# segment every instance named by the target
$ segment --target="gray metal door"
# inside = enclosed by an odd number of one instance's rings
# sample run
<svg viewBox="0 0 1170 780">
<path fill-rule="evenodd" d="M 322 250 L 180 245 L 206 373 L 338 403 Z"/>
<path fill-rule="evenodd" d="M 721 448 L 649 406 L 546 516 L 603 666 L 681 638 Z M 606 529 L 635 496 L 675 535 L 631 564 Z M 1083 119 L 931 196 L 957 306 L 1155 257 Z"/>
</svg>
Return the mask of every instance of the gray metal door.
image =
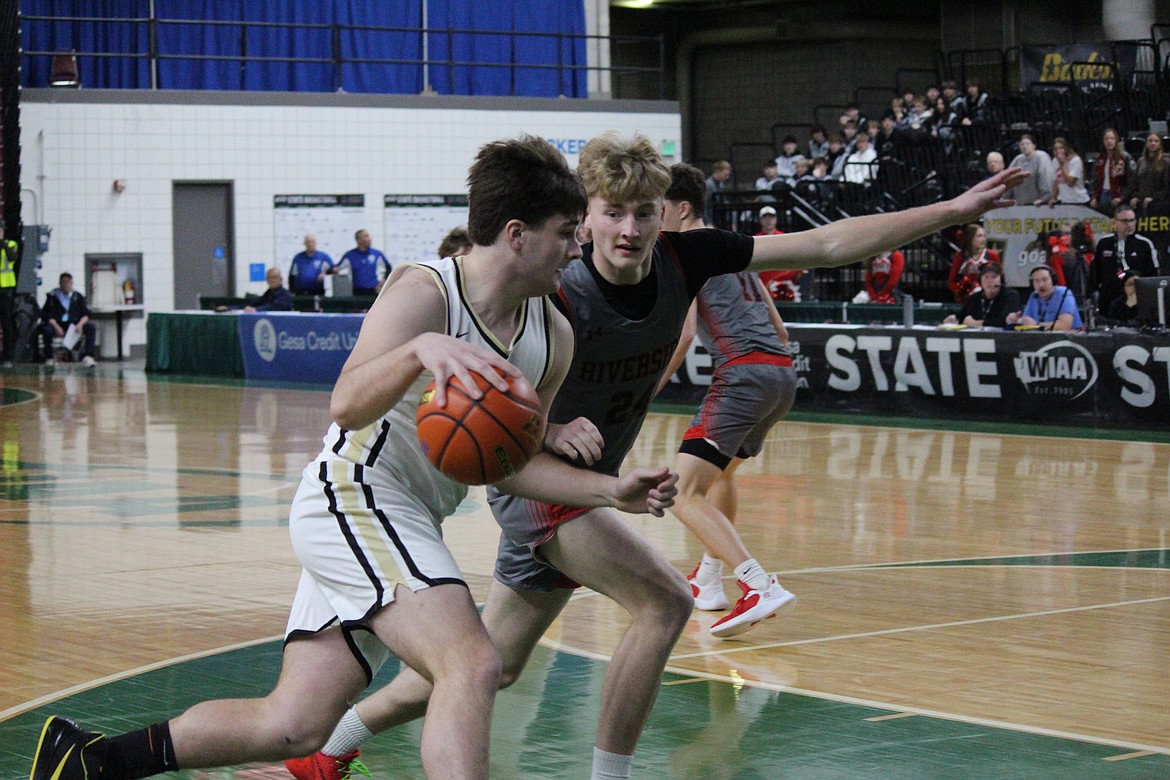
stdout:
<svg viewBox="0 0 1170 780">
<path fill-rule="evenodd" d="M 174 306 L 176 310 L 199 308 L 198 295 L 225 297 L 234 295 L 234 221 L 231 182 L 173 182 L 173 212 Z"/>
</svg>

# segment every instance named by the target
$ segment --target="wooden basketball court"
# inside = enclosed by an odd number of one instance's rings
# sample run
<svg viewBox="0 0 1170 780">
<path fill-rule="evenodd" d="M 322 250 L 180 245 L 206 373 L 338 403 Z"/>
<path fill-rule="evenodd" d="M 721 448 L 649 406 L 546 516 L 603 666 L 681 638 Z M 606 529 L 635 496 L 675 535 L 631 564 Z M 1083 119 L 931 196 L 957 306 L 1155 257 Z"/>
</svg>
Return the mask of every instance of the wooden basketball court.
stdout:
<svg viewBox="0 0 1170 780">
<path fill-rule="evenodd" d="M 751 550 L 800 600 L 795 611 L 728 642 L 705 633 L 718 614 L 696 613 L 677 647 L 635 765 L 635 777 L 723 778 L 1000 777 L 1169 777 L 1170 770 L 1170 447 L 1164 435 L 1068 432 L 1023 426 L 853 424 L 837 421 L 787 421 L 776 427 L 763 455 L 740 469 L 740 529 Z M 6 562 L 0 569 L 0 775 L 25 777 L 42 717 L 56 712 L 115 733 L 169 716 L 206 697 L 262 695 L 279 669 L 279 641 L 299 570 L 287 537 L 287 510 L 303 467 L 317 452 L 328 423 L 327 391 L 150 379 L 139 369 L 6 369 L 1 410 L 0 539 Z M 523 681 L 498 697 L 492 777 L 587 777 L 600 678 L 626 620 L 607 599 L 582 591 L 550 631 Z M 490 580 L 497 533 L 480 490 L 444 528 L 478 600 Z M 376 777 L 419 777 L 416 728 L 372 740 L 364 754 Z M 653 413 L 631 457 L 640 465 L 669 462 L 689 419 L 686 415 Z M 631 519 L 680 569 L 689 571 L 702 552 L 679 523 L 669 518 Z M 288 777 L 280 767 L 180 773 L 183 777 Z"/>
</svg>

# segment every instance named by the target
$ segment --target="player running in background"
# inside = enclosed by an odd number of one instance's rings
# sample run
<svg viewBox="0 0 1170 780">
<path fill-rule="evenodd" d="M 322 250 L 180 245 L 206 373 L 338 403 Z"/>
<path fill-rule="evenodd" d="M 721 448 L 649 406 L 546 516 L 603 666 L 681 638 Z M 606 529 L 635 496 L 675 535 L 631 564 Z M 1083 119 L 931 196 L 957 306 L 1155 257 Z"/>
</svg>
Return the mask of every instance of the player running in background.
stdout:
<svg viewBox="0 0 1170 780">
<path fill-rule="evenodd" d="M 721 611 L 731 606 L 722 588 L 723 563 L 733 568 L 741 595 L 730 612 L 714 622 L 709 632 L 722 638 L 738 635 L 781 610 L 794 606 L 797 598 L 767 573 L 750 553 L 733 526 L 737 507 L 734 473 L 744 459 L 758 455 L 771 427 L 788 413 L 796 396 L 797 378 L 789 348 L 787 330 L 759 277 L 750 271 L 711 277 L 692 304 L 679 344 L 658 388 L 665 386 L 684 359 L 696 332 L 713 361 L 711 384 L 684 438 L 673 467 L 679 475 L 679 493 L 672 511 L 698 537 L 706 549 L 702 559 L 688 577 L 697 609 Z M 683 163 L 671 167 L 672 183 L 665 197 L 665 230 L 689 232 L 703 228 L 704 180 L 700 169 Z"/>
</svg>

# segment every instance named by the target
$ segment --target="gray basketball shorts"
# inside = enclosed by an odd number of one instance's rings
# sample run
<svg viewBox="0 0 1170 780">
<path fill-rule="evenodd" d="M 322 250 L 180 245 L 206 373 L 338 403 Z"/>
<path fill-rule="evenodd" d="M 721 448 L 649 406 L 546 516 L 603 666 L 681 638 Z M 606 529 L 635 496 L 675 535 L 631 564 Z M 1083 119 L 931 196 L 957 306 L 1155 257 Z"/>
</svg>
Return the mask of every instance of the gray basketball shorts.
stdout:
<svg viewBox="0 0 1170 780">
<path fill-rule="evenodd" d="M 770 429 L 790 411 L 794 401 L 798 382 L 797 372 L 793 366 L 764 363 L 733 363 L 722 366 L 713 373 L 711 385 L 685 434 L 680 451 L 700 457 L 724 469 L 733 457 L 749 458 L 759 454 Z"/>
</svg>

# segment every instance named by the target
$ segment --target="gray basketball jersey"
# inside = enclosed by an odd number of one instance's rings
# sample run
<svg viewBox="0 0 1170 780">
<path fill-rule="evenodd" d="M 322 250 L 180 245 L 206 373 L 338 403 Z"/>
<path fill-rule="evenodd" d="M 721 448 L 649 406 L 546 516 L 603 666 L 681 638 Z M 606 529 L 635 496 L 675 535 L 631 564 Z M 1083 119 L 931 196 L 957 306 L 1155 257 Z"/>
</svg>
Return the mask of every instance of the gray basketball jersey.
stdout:
<svg viewBox="0 0 1170 780">
<path fill-rule="evenodd" d="M 676 346 L 690 302 L 685 276 L 677 262 L 662 250 L 660 241 L 651 260 L 657 283 L 657 299 L 652 310 L 641 320 L 628 320 L 612 308 L 584 262 L 573 263 L 564 273 L 560 295 L 577 338 L 572 366 L 550 410 L 550 422 L 564 424 L 584 415 L 598 426 L 605 443 L 601 459 L 592 469 L 615 475 L 639 431 L 657 385 Z"/>
<path fill-rule="evenodd" d="M 761 293 L 758 276 L 750 271 L 711 277 L 704 285 L 697 298 L 698 316 L 697 331 L 700 341 L 711 356 L 715 369 L 727 362 L 754 353 L 791 356 L 790 351 L 781 342 L 766 307 L 774 305 L 770 299 Z"/>
</svg>

